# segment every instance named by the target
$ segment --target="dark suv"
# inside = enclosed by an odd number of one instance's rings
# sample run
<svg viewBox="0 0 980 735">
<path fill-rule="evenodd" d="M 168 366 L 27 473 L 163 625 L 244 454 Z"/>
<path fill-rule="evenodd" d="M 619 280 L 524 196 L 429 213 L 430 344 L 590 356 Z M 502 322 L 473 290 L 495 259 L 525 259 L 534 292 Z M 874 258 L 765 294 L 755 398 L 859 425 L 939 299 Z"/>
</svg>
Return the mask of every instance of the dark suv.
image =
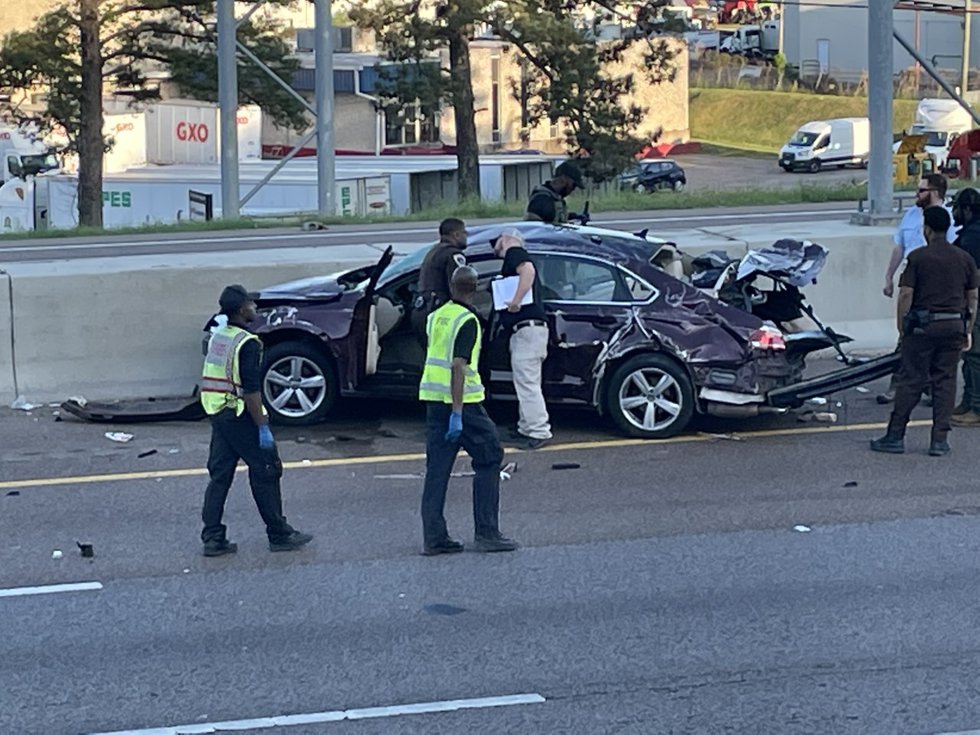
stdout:
<svg viewBox="0 0 980 735">
<path fill-rule="evenodd" d="M 655 191 L 661 189 L 682 190 L 687 182 L 685 171 L 674 160 L 662 159 L 647 159 L 636 162 L 638 163 L 619 176 L 620 190 L 630 189 L 640 193 Z"/>
</svg>

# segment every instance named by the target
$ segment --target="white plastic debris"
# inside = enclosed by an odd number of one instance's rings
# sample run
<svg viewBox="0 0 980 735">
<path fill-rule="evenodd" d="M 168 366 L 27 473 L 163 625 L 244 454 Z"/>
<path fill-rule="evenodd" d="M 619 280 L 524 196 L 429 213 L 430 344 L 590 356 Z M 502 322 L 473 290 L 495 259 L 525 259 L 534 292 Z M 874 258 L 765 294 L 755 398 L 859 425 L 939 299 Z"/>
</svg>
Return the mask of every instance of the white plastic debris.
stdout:
<svg viewBox="0 0 980 735">
<path fill-rule="evenodd" d="M 305 466 L 309 466 L 312 465 L 312 461 L 309 459 L 304 459 L 300 462 Z"/>
<path fill-rule="evenodd" d="M 52 559 L 61 559 L 63 556 L 63 552 L 57 549 L 52 552 Z"/>
<path fill-rule="evenodd" d="M 115 442 L 124 443 L 131 441 L 134 437 L 134 435 L 123 432 L 107 432 L 103 435 L 108 439 Z"/>
<path fill-rule="evenodd" d="M 870 389 L 866 387 L 862 386 L 858 386 L 855 390 L 861 393 L 870 393 Z"/>
<path fill-rule="evenodd" d="M 796 525 L 792 530 L 803 533 L 811 532 L 811 527 L 804 525 Z"/>
<path fill-rule="evenodd" d="M 167 452 L 170 454 L 176 454 L 180 452 L 180 449 L 176 448 L 172 448 Z"/>
<path fill-rule="evenodd" d="M 30 411 L 41 406 L 39 404 L 35 404 L 28 402 L 23 396 L 18 396 L 9 407 L 15 410 Z"/>
<path fill-rule="evenodd" d="M 84 407 L 87 403 L 87 399 L 82 396 L 73 396 L 68 399 L 69 402 L 73 402 L 79 405 Z"/>
<path fill-rule="evenodd" d="M 837 413 L 833 412 L 816 412 L 814 415 L 814 421 L 821 423 L 836 423 L 838 419 Z"/>
<path fill-rule="evenodd" d="M 828 403 L 828 399 L 823 397 L 815 397 L 807 400 L 807 402 L 816 405 L 825 405 Z"/>
</svg>

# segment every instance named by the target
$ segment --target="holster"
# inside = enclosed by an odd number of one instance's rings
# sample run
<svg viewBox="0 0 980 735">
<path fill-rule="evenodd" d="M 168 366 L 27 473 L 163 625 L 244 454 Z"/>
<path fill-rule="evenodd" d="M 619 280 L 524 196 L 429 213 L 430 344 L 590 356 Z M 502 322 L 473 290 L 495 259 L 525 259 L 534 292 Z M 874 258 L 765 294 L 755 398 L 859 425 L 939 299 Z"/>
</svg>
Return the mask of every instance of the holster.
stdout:
<svg viewBox="0 0 980 735">
<path fill-rule="evenodd" d="M 931 315 L 929 311 L 924 309 L 915 309 L 908 312 L 903 318 L 903 335 L 906 336 L 923 334 L 931 321 Z"/>
</svg>

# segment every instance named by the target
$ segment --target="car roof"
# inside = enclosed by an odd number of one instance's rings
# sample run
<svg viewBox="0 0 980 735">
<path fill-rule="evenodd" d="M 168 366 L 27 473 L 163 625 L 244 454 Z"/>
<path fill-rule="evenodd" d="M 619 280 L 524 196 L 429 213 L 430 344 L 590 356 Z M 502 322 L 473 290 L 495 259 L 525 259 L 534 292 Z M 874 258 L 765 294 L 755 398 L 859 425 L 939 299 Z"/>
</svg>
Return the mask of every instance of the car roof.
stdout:
<svg viewBox="0 0 980 735">
<path fill-rule="evenodd" d="M 566 225 L 556 225 L 533 221 L 518 221 L 514 222 L 468 228 L 469 236 L 468 251 L 476 252 L 483 244 L 490 249 L 490 242 L 508 229 L 516 229 L 520 231 L 529 247 L 537 252 L 573 253 L 583 255 L 589 255 L 618 262 L 638 260 L 646 262 L 667 240 L 648 234 L 642 237 L 635 233 L 596 226 Z"/>
</svg>

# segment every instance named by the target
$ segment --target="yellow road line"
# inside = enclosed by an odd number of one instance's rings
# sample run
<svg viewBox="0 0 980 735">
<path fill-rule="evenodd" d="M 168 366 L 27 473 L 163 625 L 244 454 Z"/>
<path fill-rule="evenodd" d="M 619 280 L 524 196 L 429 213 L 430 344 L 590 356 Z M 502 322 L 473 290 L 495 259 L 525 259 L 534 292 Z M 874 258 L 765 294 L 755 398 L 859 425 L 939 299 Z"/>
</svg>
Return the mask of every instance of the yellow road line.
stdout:
<svg viewBox="0 0 980 735">
<path fill-rule="evenodd" d="M 154 479 L 207 476 L 207 468 L 186 468 L 180 469 L 27 479 L 0 482 L 0 490 L 84 484 L 93 484 Z M 674 444 L 685 444 L 717 440 L 721 435 L 702 433 L 693 435 L 685 435 L 663 440 L 638 439 L 619 439 L 572 442 L 545 446 L 535 452 L 550 452 Z M 383 464 L 399 462 L 424 460 L 425 453 L 407 453 L 390 455 L 366 456 L 284 462 L 284 468 L 292 470 L 357 465 Z M 765 430 L 732 434 L 742 439 L 782 437 L 885 429 L 886 423 L 872 423 Z M 909 427 L 930 426 L 931 422 L 927 420 L 910 421 Z M 509 447 L 505 452 L 512 454 L 522 451 Z M 238 472 L 246 471 L 246 467 L 239 467 Z"/>
</svg>

